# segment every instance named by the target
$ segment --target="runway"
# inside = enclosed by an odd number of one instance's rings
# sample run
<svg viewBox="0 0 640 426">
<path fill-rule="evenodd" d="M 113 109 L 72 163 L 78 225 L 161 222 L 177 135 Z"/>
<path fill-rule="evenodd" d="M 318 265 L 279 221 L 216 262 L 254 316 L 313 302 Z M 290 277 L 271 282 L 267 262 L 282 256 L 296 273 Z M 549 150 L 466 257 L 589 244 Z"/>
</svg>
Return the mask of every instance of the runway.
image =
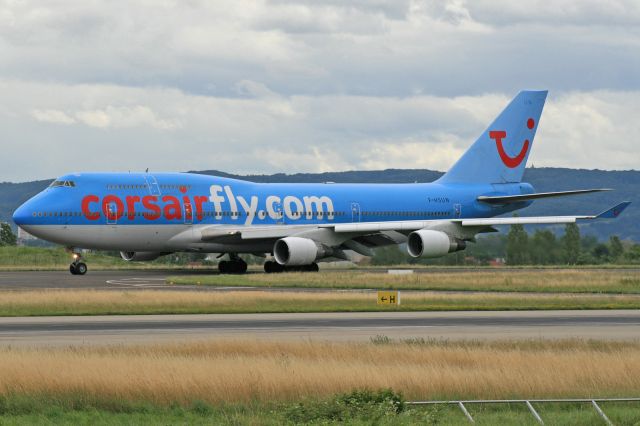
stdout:
<svg viewBox="0 0 640 426">
<path fill-rule="evenodd" d="M 110 270 L 108 271 L 94 271 L 83 276 L 75 276 L 65 271 L 38 271 L 0 272 L 0 291 L 49 290 L 69 290 L 73 289 L 96 290 L 157 290 L 214 292 L 227 291 L 298 292 L 325 292 L 333 290 L 324 288 L 296 288 L 276 287 L 228 286 L 171 285 L 166 283 L 166 277 L 180 275 L 193 275 L 191 276 L 217 274 L 217 272 L 198 270 Z M 360 289 L 356 292 L 368 291 L 365 289 Z"/>
<path fill-rule="evenodd" d="M 0 290 L 25 290 L 48 289 L 102 289 L 129 287 L 148 288 L 165 287 L 164 281 L 167 276 L 185 273 L 184 271 L 156 270 L 111 270 L 107 271 L 91 271 L 84 276 L 72 275 L 67 271 L 0 271 Z"/>
<path fill-rule="evenodd" d="M 637 340 L 640 336 L 640 311 L 603 310 L 599 311 L 537 311 L 515 312 L 397 312 L 369 313 L 256 314 L 172 315 L 107 316 L 85 317 L 32 317 L 0 318 L 0 345 L 21 345 L 36 346 L 47 345 L 147 343 L 152 342 L 174 342 L 197 339 L 227 339 L 308 340 L 367 341 L 376 336 L 385 336 L 396 339 L 413 338 L 498 340 L 502 339 L 577 338 L 624 340 Z"/>
</svg>

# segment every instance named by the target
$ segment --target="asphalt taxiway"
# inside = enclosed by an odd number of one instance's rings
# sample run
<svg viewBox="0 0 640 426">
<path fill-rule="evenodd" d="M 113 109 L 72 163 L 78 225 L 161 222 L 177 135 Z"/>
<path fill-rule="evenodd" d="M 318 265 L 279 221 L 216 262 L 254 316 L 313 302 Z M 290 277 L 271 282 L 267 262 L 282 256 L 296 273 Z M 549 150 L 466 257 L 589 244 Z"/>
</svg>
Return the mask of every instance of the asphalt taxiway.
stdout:
<svg viewBox="0 0 640 426">
<path fill-rule="evenodd" d="M 190 275 L 195 276 L 217 274 L 217 271 L 207 270 L 152 270 L 139 269 L 137 270 L 93 270 L 82 276 L 72 275 L 67 271 L 0 271 L 0 291 L 5 290 L 67 289 L 117 289 L 180 290 L 215 291 L 235 290 L 290 291 L 327 291 L 327 289 L 291 288 L 237 287 L 189 286 L 173 286 L 165 283 L 166 277 L 178 275 Z M 535 268 L 503 269 L 498 268 L 489 270 L 485 269 L 465 268 L 425 269 L 414 269 L 415 273 L 423 274 L 432 273 L 490 272 L 495 274 L 510 273 L 523 273 L 540 270 Z M 640 273 L 640 269 L 592 269 L 596 271 L 605 271 L 613 273 Z M 355 271 L 364 272 L 388 273 L 386 269 L 360 268 Z M 329 272 L 339 274 L 345 270 L 333 269 Z"/>
<path fill-rule="evenodd" d="M 103 289 L 127 287 L 133 287 L 137 284 L 142 288 L 146 287 L 153 288 L 160 286 L 165 286 L 165 277 L 183 272 L 163 270 L 110 270 L 108 271 L 91 271 L 84 276 L 72 275 L 67 271 L 0 271 L 0 290 L 25 290 L 48 289 Z"/>
<path fill-rule="evenodd" d="M 531 311 L 509 312 L 400 312 L 344 313 L 258 314 L 162 315 L 60 317 L 18 317 L 0 318 L 0 345 L 13 345 L 44 346 L 55 345 L 169 342 L 197 339 L 249 339 L 365 341 L 380 335 L 391 338 L 460 339 L 496 340 L 504 339 L 569 338 L 632 340 L 640 339 L 640 311 L 624 310 L 600 310 L 596 311 Z"/>
</svg>

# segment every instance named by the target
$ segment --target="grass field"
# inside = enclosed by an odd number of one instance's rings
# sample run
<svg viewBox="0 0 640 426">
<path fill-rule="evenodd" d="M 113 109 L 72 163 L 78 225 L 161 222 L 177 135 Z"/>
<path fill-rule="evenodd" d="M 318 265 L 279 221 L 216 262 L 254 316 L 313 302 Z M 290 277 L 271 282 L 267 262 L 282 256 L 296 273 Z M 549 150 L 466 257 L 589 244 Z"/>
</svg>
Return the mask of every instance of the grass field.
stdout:
<svg viewBox="0 0 640 426">
<path fill-rule="evenodd" d="M 0 270 L 8 271 L 13 270 L 68 270 L 69 265 L 72 261 L 71 256 L 65 249 L 61 248 L 19 247 L 0 247 Z M 141 262 L 126 262 L 118 257 L 110 256 L 99 253 L 89 253 L 84 256 L 86 261 L 92 270 L 107 269 L 126 269 L 171 268 L 171 265 L 160 265 Z"/>
<path fill-rule="evenodd" d="M 478 310 L 533 310 L 556 309 L 640 309 L 640 295 L 532 295 L 471 293 L 454 295 L 429 292 L 403 293 L 401 306 L 377 305 L 376 293 L 346 292 L 315 292 L 309 293 L 252 291 L 232 292 L 151 291 L 137 290 L 113 291 L 101 290 L 35 290 L 31 291 L 6 291 L 0 293 L 0 316 L 86 315 L 133 314 L 176 314 L 308 312 L 417 311 Z"/>
<path fill-rule="evenodd" d="M 71 408 L 65 403 L 43 399 L 19 398 L 14 397 L 2 400 L 5 408 L 0 414 L 0 422 L 4 425 L 62 424 L 111 425 L 133 424 L 158 425 L 178 424 L 201 425 L 295 425 L 299 424 L 402 425 L 465 425 L 469 424 L 457 407 L 444 407 L 420 408 L 406 407 L 399 413 L 389 409 L 388 404 L 354 404 L 347 406 L 339 404 L 342 394 L 328 400 L 308 400 L 301 404 L 240 404 L 212 405 L 198 401 L 186 407 L 174 406 L 168 408 L 151 404 L 133 404 L 122 407 L 96 409 L 90 405 L 76 404 L 76 408 Z M 589 404 L 538 404 L 536 409 L 546 423 L 556 425 L 600 425 L 604 423 Z M 473 406 L 467 407 L 478 425 L 538 425 L 524 404 L 500 406 Z M 635 403 L 600 403 L 606 414 L 616 425 L 635 425 L 640 419 L 640 407 Z"/>
<path fill-rule="evenodd" d="M 572 340 L 480 343 L 411 340 L 400 342 L 379 339 L 374 342 L 358 343 L 221 341 L 137 346 L 0 349 L 0 420 L 1 424 L 55 422 L 78 423 L 193 423 L 256 424 L 331 423 L 340 420 L 361 424 L 422 424 L 436 421 L 440 424 L 464 424 L 463 414 L 452 408 L 393 410 L 393 396 L 400 394 L 407 400 L 442 399 L 592 397 L 632 396 L 640 394 L 640 343 L 621 343 Z M 595 412 L 585 405 L 542 405 L 537 407 L 541 415 L 552 424 L 598 424 Z M 480 424 L 534 424 L 533 418 L 520 406 L 496 407 L 468 407 Z M 632 424 L 640 420 L 640 405 L 606 404 L 603 408 L 615 423 Z M 376 402 L 364 392 L 350 393 L 362 389 L 394 389 L 392 395 Z"/>
<path fill-rule="evenodd" d="M 462 290 L 508 292 L 556 292 L 579 293 L 583 292 L 598 293 L 640 293 L 640 275 L 637 271 L 620 269 L 614 270 L 587 270 L 571 269 L 567 270 L 547 269 L 520 271 L 516 269 L 507 271 L 452 272 L 448 271 L 400 275 L 354 271 L 350 270 L 335 272 L 270 274 L 226 275 L 198 275 L 169 277 L 166 281 L 176 284 L 227 286 L 301 287 L 316 288 L 356 288 L 414 290 Z"/>
</svg>

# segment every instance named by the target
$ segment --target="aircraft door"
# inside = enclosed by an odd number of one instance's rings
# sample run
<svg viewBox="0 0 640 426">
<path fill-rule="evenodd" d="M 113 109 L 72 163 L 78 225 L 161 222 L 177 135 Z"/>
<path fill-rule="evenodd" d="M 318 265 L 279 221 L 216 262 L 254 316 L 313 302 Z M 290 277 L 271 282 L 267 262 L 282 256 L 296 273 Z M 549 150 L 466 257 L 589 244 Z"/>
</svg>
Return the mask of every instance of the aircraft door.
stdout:
<svg viewBox="0 0 640 426">
<path fill-rule="evenodd" d="M 356 202 L 352 202 L 351 205 L 352 222 L 360 222 L 361 218 L 361 215 L 360 204 Z"/>
<path fill-rule="evenodd" d="M 160 194 L 160 189 L 158 183 L 156 179 L 153 175 L 147 174 L 145 176 L 145 180 L 149 189 L 150 195 L 159 196 Z"/>
<path fill-rule="evenodd" d="M 276 224 L 284 224 L 285 222 L 285 217 L 283 207 L 282 208 L 282 203 L 278 202 L 274 202 L 273 205 L 273 209 L 275 213 L 276 218 L 275 221 Z"/>
<path fill-rule="evenodd" d="M 183 205 L 183 211 L 184 223 L 189 225 L 193 224 L 193 215 L 192 206 L 190 202 L 185 202 Z"/>
<path fill-rule="evenodd" d="M 115 202 L 111 202 L 107 204 L 106 218 L 107 224 L 115 225 L 117 224 L 118 214 L 117 206 Z"/>
<path fill-rule="evenodd" d="M 454 204 L 453 207 L 454 217 L 456 218 L 460 218 L 461 216 L 461 204 Z"/>
</svg>

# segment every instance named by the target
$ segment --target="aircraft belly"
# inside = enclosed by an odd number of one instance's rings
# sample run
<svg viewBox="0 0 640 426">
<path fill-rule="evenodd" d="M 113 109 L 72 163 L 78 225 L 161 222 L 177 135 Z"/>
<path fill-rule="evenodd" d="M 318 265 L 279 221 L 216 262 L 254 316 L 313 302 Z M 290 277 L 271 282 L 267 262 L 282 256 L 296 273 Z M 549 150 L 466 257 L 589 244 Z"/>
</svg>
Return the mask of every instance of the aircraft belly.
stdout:
<svg viewBox="0 0 640 426">
<path fill-rule="evenodd" d="M 194 230 L 192 225 L 169 225 L 157 226 L 133 225 L 23 225 L 24 230 L 39 238 L 67 246 L 82 248 L 103 250 L 136 251 L 183 251 L 188 250 L 208 252 L 236 252 L 241 253 L 264 252 L 271 252 L 273 245 L 273 241 L 240 241 L 229 244 L 219 243 L 205 243 L 194 238 Z"/>
<path fill-rule="evenodd" d="M 156 251 L 168 251 L 184 249 L 191 241 L 187 240 L 186 235 L 190 233 L 192 225 L 147 226 L 143 225 L 72 225 L 62 226 L 40 225 L 24 226 L 26 231 L 40 238 L 63 245 L 83 248 L 107 250 Z M 182 235 L 182 239 L 171 240 L 178 235 Z"/>
</svg>

